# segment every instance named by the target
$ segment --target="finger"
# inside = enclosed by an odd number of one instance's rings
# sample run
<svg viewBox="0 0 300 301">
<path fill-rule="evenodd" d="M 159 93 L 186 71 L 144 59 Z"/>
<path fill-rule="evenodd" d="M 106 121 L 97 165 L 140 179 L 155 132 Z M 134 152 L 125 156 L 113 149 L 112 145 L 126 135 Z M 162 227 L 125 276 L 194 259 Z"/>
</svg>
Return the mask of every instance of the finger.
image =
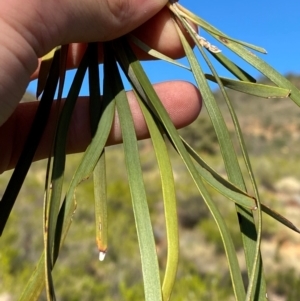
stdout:
<svg viewBox="0 0 300 301">
<path fill-rule="evenodd" d="M 176 59 L 184 56 L 185 54 L 173 20 L 171 17 L 170 12 L 168 8 L 163 8 L 160 12 L 132 32 L 133 34 L 150 47 L 174 59 Z M 67 70 L 77 68 L 83 56 L 87 46 L 85 43 L 71 43 L 69 49 L 67 61 Z M 154 58 L 146 53 L 131 42 L 131 45 L 139 60 L 149 60 Z M 100 64 L 103 60 L 103 54 L 102 43 L 99 43 L 99 51 L 98 58 Z M 39 65 L 37 69 L 31 77 L 31 81 L 37 78 L 41 62 L 39 59 Z M 186 31 L 183 31 L 191 46 L 195 45 L 194 44 L 191 38 Z M 197 31 L 197 26 L 193 28 Z"/>
<path fill-rule="evenodd" d="M 69 8 L 69 11 L 61 11 L 62 14 L 57 16 L 53 16 L 65 31 L 67 34 L 61 37 L 62 40 L 60 44 L 65 44 L 75 42 L 108 41 L 120 37 L 136 28 L 148 20 L 160 11 L 167 4 L 168 0 L 105 0 L 101 1 L 87 0 L 66 0 L 64 4 Z M 57 14 L 56 4 L 54 4 L 55 13 Z"/>
<path fill-rule="evenodd" d="M 90 0 L 76 0 L 52 1 L 28 0 L 22 10 L 20 10 L 20 2 L 16 0 L 4 5 L 5 13 L 7 17 L 5 20 L 15 28 L 19 33 L 23 33 L 27 41 L 33 48 L 38 57 L 41 57 L 56 46 L 78 42 L 82 43 L 104 41 L 108 41 L 120 37 L 136 28 L 148 20 L 160 11 L 166 4 L 169 0 L 104 0 L 100 1 Z"/>
<path fill-rule="evenodd" d="M 165 6 L 160 12 L 151 18 L 151 19 L 134 30 L 132 33 L 150 47 L 174 59 L 183 57 L 185 53 L 173 19 L 170 10 Z M 146 54 L 137 47 L 133 47 L 139 59 L 150 59 L 154 57 L 152 57 Z M 190 36 L 186 30 L 181 30 L 187 39 L 191 46 L 195 45 L 194 44 L 193 40 Z M 197 25 L 191 24 L 195 31 L 197 31 Z"/>
<path fill-rule="evenodd" d="M 198 89 L 189 83 L 176 81 L 177 82 L 168 82 L 155 85 L 155 89 L 167 110 L 174 124 L 178 128 L 184 127 L 196 119 L 201 109 L 201 97 Z M 19 105 L 16 111 L 4 125 L 0 129 L 0 149 L 5 150 L 5 153 L 1 154 L 0 163 L 0 172 L 14 167 L 20 155 L 37 108 L 38 102 L 31 103 L 23 103 Z M 91 138 L 90 134 L 89 111 L 89 105 L 87 97 L 80 98 L 76 105 L 71 122 L 67 145 L 67 153 L 75 153 L 84 151 L 89 143 Z M 138 139 L 148 138 L 149 134 L 143 116 L 132 92 L 128 92 L 128 96 Z M 50 119 L 47 126 L 39 147 L 36 153 L 35 160 L 39 160 L 47 157 L 51 146 L 51 139 L 54 129 L 54 114 L 51 114 Z M 108 141 L 108 145 L 114 144 L 122 142 L 122 137 L 118 119 L 116 115 Z"/>
</svg>

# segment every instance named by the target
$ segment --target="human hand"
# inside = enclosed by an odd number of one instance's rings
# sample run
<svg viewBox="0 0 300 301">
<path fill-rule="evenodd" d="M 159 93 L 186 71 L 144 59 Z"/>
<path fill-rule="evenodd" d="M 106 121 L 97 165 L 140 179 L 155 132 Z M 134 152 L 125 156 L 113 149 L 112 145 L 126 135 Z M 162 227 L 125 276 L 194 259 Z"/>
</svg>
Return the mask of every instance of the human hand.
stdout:
<svg viewBox="0 0 300 301">
<path fill-rule="evenodd" d="M 171 57 L 178 57 L 184 54 L 175 28 L 167 10 L 163 8 L 168 0 L 148 0 L 143 1 L 112 0 L 108 1 L 82 0 L 47 1 L 31 0 L 26 1 L 26 5 L 22 5 L 20 0 L 0 1 L 0 28 L 2 33 L 0 37 L 0 126 L 0 147 L 1 151 L 0 162 L 0 172 L 14 167 L 18 159 L 37 108 L 38 102 L 18 104 L 23 95 L 30 80 L 36 78 L 38 71 L 38 59 L 56 46 L 76 42 L 80 43 L 96 41 L 107 41 L 133 31 L 135 35 L 142 37 L 147 44 Z M 201 98 L 199 92 L 193 85 L 183 82 L 169 82 L 157 85 L 155 87 L 176 127 L 182 127 L 193 121 L 197 116 L 201 107 Z M 76 107 L 70 129 L 67 149 L 68 153 L 83 151 L 90 140 L 88 113 L 88 103 L 85 98 L 80 98 Z M 148 134 L 144 120 L 132 93 L 129 93 L 130 104 L 133 114 L 138 138 L 145 138 Z M 50 144 L 48 137 L 53 132 L 54 126 L 51 117 L 35 157 L 36 160 L 47 157 Z M 68 60 L 68 68 L 73 68 L 77 66 L 83 51 L 84 44 L 75 44 Z M 121 135 L 117 120 L 116 119 L 109 140 L 110 144 L 121 142 Z M 139 59 L 145 59 L 146 55 L 138 51 Z M 98 57 L 101 61 L 101 52 Z"/>
</svg>

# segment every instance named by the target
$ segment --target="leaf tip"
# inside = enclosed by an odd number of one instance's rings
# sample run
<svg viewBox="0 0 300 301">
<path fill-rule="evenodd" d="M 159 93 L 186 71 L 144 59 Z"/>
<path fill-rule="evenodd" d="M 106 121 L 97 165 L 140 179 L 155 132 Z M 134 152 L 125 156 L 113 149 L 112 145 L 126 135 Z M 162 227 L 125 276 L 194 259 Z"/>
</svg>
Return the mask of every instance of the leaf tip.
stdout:
<svg viewBox="0 0 300 301">
<path fill-rule="evenodd" d="M 106 251 L 100 251 L 99 254 L 99 261 L 104 261 L 106 255 Z"/>
</svg>

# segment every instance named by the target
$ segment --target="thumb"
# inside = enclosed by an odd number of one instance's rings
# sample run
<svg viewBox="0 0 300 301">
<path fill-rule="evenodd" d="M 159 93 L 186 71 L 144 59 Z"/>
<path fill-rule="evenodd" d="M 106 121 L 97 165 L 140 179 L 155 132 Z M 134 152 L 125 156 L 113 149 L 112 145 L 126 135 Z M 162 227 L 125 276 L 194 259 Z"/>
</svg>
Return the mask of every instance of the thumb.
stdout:
<svg viewBox="0 0 300 301">
<path fill-rule="evenodd" d="M 44 1 L 36 0 L 28 0 L 21 13 L 20 10 L 20 0 L 11 0 L 16 3 L 14 15 L 16 16 L 17 24 L 19 23 L 22 31 L 27 30 L 27 34 L 31 39 L 32 46 L 39 57 L 40 57 L 58 45 L 68 44 L 73 42 L 82 42 L 107 41 L 121 36 L 131 31 L 147 21 L 162 9 L 169 0 L 65 0 L 61 1 L 51 0 Z"/>
<path fill-rule="evenodd" d="M 121 36 L 137 27 L 149 19 L 162 9 L 168 0 L 49 0 L 45 1 L 35 0 L 27 0 L 26 5 L 22 5 L 22 0 L 12 0 L 8 1 L 0 1 L 0 30 L 6 34 L 0 36 L 0 78 L 3 89 L 0 89 L 0 126 L 5 122 L 15 109 L 25 91 L 31 75 L 38 66 L 38 57 L 41 57 L 58 45 L 67 44 L 73 42 L 88 42 L 109 40 Z"/>
<path fill-rule="evenodd" d="M 168 0 L 103 0 L 99 1 L 91 0 L 68 0 L 69 9 L 65 11 L 66 16 L 60 17 L 60 20 L 68 20 L 68 22 L 62 25 L 68 34 L 65 38 L 68 39 L 63 43 L 78 42 L 103 41 L 110 40 L 126 34 L 139 26 L 151 18 L 165 6 Z"/>
</svg>

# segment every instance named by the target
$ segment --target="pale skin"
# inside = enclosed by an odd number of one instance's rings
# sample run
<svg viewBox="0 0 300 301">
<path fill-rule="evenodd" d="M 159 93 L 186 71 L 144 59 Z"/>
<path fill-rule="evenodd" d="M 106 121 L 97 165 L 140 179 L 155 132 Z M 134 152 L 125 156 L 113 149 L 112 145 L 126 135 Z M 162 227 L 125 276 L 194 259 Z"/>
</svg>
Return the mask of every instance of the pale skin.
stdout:
<svg viewBox="0 0 300 301">
<path fill-rule="evenodd" d="M 38 102 L 24 103 L 19 104 L 29 82 L 37 77 L 39 68 L 39 59 L 57 45 L 74 43 L 68 59 L 68 68 L 76 68 L 85 47 L 84 43 L 95 41 L 99 42 L 113 39 L 130 32 L 142 38 L 144 42 L 161 52 L 174 58 L 182 56 L 183 52 L 175 27 L 167 9 L 163 8 L 168 0 L 28 0 L 25 6 L 22 0 L 11 0 L 9 1 L 0 1 L 0 148 L 0 173 L 14 167 L 18 159 L 37 108 Z M 180 81 L 160 83 L 154 86 L 177 129 L 192 122 L 199 114 L 201 107 L 201 97 L 199 91 L 189 83 Z M 82 97 L 78 101 L 71 124 L 67 147 L 67 153 L 83 152 L 90 140 L 88 105 L 88 97 Z M 148 137 L 148 132 L 140 110 L 132 92 L 128 92 L 136 130 L 139 139 Z M 41 142 L 34 160 L 45 158 L 49 155 L 50 138 L 54 128 L 54 119 L 52 114 Z M 108 144 L 120 143 L 122 140 L 117 116 L 109 138 Z M 140 59 L 150 59 L 141 51 L 135 50 Z M 99 62 L 102 56 L 100 49 L 99 56 Z"/>
</svg>

